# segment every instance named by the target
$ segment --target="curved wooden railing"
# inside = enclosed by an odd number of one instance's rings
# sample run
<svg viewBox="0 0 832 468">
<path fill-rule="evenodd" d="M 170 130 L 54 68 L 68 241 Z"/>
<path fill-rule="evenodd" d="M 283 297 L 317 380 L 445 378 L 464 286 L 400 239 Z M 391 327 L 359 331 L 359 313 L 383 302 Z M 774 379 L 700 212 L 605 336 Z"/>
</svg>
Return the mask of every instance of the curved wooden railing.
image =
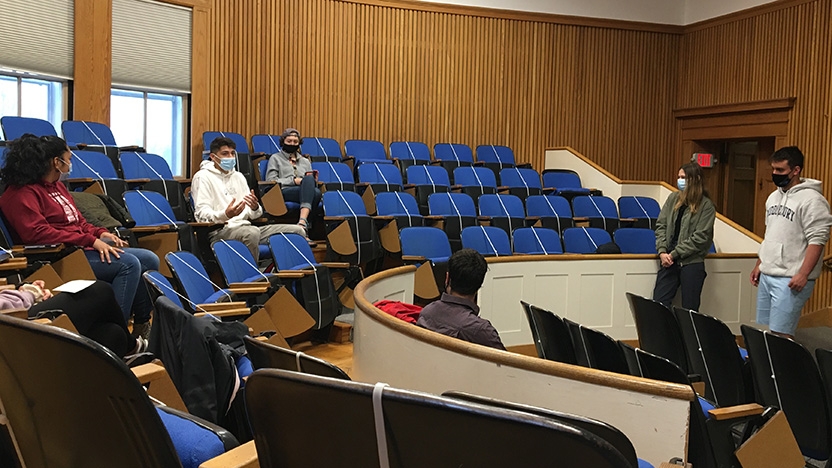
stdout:
<svg viewBox="0 0 832 468">
<path fill-rule="evenodd" d="M 597 370 L 501 351 L 450 337 L 409 324 L 381 311 L 366 299 L 365 292 L 369 286 L 388 277 L 415 270 L 415 266 L 404 266 L 383 271 L 365 279 L 356 287 L 354 297 L 356 306 L 369 318 L 398 333 L 449 351 L 492 362 L 499 365 L 508 366 L 548 375 L 626 390 L 683 400 L 692 401 L 694 397 L 692 389 L 686 386 Z M 499 262 L 525 260 L 536 260 L 535 256 L 523 256 L 521 257 L 501 257 L 488 259 L 489 262 Z"/>
</svg>

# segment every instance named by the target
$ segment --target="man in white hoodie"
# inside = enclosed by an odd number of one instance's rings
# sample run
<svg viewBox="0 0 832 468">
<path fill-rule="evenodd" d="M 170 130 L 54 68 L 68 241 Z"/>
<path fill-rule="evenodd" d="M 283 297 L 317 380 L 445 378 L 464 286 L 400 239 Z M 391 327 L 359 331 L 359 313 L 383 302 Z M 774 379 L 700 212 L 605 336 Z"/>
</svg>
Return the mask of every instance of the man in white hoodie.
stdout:
<svg viewBox="0 0 832 468">
<path fill-rule="evenodd" d="M 829 204 L 822 194 L 822 183 L 817 180 L 800 177 L 804 164 L 804 155 L 796 146 L 780 148 L 771 157 L 769 161 L 772 167 L 772 180 L 778 188 L 766 200 L 766 230 L 755 267 L 750 276 L 751 284 L 758 286 L 757 323 L 767 325 L 772 332 L 793 338 L 803 306 L 810 296 L 821 270 L 821 257 L 832 223 Z"/>
<path fill-rule="evenodd" d="M 230 138 L 218 137 L 210 144 L 210 158 L 202 162 L 199 169 L 192 179 L 192 190 L 195 206 L 195 217 L 198 222 L 219 223 L 226 223 L 225 227 L 211 232 L 209 236 L 211 243 L 221 239 L 232 239 L 241 241 L 248 247 L 254 257 L 255 261 L 259 261 L 259 244 L 267 244 L 270 236 L 279 233 L 292 233 L 305 236 L 305 231 L 301 226 L 286 224 L 273 224 L 258 226 L 253 226 L 249 220 L 260 218 L 263 212 L 256 195 L 249 189 L 245 176 L 235 170 L 237 156 L 235 143 Z"/>
</svg>

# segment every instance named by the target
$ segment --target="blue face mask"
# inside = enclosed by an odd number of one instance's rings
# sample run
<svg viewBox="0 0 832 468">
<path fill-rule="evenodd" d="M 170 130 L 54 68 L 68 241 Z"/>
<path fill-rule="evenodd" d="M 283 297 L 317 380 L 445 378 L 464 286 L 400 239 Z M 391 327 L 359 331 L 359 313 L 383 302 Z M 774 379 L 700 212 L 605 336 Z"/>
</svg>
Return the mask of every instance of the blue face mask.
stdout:
<svg viewBox="0 0 832 468">
<path fill-rule="evenodd" d="M 684 178 L 678 178 L 677 181 L 677 186 L 680 191 L 684 191 L 686 186 L 686 179 Z"/>
<path fill-rule="evenodd" d="M 236 165 L 236 159 L 234 158 L 223 158 L 219 160 L 220 162 L 220 167 L 225 171 L 230 171 L 234 169 Z"/>
</svg>

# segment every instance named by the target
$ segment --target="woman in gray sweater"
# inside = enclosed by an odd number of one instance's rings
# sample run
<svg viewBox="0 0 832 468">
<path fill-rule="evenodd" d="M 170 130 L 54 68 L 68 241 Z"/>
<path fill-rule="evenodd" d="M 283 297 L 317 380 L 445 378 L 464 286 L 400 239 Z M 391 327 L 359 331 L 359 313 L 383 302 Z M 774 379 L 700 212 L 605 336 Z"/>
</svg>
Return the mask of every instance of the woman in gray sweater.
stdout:
<svg viewBox="0 0 832 468">
<path fill-rule="evenodd" d="M 656 245 L 661 263 L 654 288 L 653 299 L 669 306 L 681 285 L 681 304 L 684 308 L 698 311 L 700 304 L 700 297 L 706 275 L 704 260 L 712 244 L 715 218 L 715 207 L 707 195 L 704 184 L 704 176 L 702 168 L 697 163 L 688 163 L 679 168 L 677 184 L 679 191 L 671 194 L 667 199 L 657 219 L 656 232 Z"/>
<path fill-rule="evenodd" d="M 299 150 L 302 140 L 297 129 L 289 128 L 284 131 L 279 140 L 281 150 L 270 157 L 267 168 L 266 181 L 274 181 L 280 184 L 284 200 L 300 203 L 300 215 L 298 224 L 308 231 L 310 226 L 309 216 L 313 208 L 317 208 L 321 199 L 321 193 L 317 186 L 316 178 L 313 174 L 310 160 L 302 155 Z"/>
</svg>

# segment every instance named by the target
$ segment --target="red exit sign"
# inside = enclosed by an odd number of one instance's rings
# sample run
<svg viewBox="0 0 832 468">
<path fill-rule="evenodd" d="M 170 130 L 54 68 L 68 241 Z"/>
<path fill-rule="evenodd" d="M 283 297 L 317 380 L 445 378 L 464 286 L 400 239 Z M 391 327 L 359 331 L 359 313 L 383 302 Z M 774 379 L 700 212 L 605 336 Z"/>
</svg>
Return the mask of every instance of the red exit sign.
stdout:
<svg viewBox="0 0 832 468">
<path fill-rule="evenodd" d="M 693 158 L 701 167 L 706 168 L 712 168 L 715 162 L 715 158 L 713 154 L 709 153 L 694 153 Z"/>
</svg>

